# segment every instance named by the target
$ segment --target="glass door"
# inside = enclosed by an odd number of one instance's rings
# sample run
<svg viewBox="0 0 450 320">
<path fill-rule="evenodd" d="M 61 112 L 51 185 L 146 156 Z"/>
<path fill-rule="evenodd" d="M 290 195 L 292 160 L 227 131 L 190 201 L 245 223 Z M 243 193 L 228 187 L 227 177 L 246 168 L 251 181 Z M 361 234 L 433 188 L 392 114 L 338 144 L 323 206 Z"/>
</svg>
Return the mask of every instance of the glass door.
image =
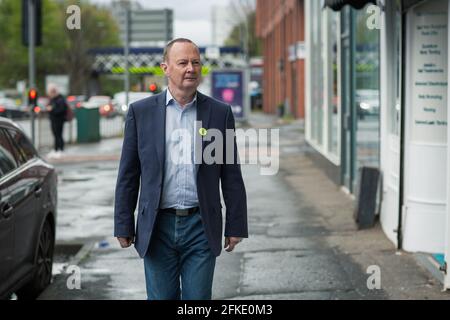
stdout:
<svg viewBox="0 0 450 320">
<path fill-rule="evenodd" d="M 380 96 L 379 91 L 380 85 L 379 76 L 380 72 L 379 67 L 380 56 L 379 55 L 380 38 L 378 29 L 372 30 L 366 27 L 367 15 L 366 10 L 355 10 L 347 6 L 342 10 L 341 21 L 341 37 L 342 55 L 341 59 L 342 71 L 342 132 L 343 136 L 342 157 L 342 183 L 351 193 L 355 193 L 358 181 L 358 170 L 364 166 L 379 168 L 380 151 L 379 147 L 380 137 Z"/>
</svg>

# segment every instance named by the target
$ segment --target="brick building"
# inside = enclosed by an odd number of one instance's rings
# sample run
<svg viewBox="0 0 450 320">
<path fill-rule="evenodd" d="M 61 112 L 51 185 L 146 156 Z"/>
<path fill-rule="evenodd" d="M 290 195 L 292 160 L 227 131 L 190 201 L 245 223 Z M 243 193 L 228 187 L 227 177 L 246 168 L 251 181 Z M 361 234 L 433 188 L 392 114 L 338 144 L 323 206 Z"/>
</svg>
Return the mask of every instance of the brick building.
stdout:
<svg viewBox="0 0 450 320">
<path fill-rule="evenodd" d="M 279 105 L 283 103 L 285 107 L 284 111 L 289 112 L 297 118 L 304 118 L 305 112 L 305 101 L 304 97 L 305 85 L 305 55 L 304 42 L 305 38 L 304 17 L 304 0 L 257 0 L 256 15 L 256 28 L 257 36 L 261 38 L 263 42 L 264 70 L 263 87 L 263 111 L 270 113 L 276 113 Z"/>
</svg>

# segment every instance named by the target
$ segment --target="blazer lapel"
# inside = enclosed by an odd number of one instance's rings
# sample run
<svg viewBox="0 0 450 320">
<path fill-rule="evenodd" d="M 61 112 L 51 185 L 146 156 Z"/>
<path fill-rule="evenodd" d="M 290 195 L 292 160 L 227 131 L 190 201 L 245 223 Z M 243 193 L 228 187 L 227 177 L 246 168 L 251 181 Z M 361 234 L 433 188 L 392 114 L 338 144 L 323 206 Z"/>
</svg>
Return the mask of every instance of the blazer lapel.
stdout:
<svg viewBox="0 0 450 320">
<path fill-rule="evenodd" d="M 154 116 L 152 120 L 153 120 L 155 131 L 153 134 L 155 134 L 156 140 L 155 144 L 158 158 L 161 168 L 164 168 L 165 154 L 165 142 L 166 138 L 165 136 L 166 104 L 166 91 L 162 92 L 157 99 L 157 104 Z"/>
<path fill-rule="evenodd" d="M 199 92 L 197 92 L 197 121 L 201 122 L 201 128 L 196 126 L 195 135 L 195 142 L 200 141 L 202 142 L 199 146 L 196 142 L 195 147 L 195 155 L 197 159 L 202 159 L 201 163 L 203 163 L 203 151 L 205 146 L 205 143 L 202 136 L 200 135 L 199 131 L 202 127 L 208 131 L 209 127 L 211 108 L 207 101 L 207 97 Z M 198 173 L 199 164 L 197 164 L 198 161 L 196 160 L 196 165 Z"/>
<path fill-rule="evenodd" d="M 210 111 L 210 106 L 206 103 L 207 99 L 205 95 L 204 95 L 199 92 L 197 92 L 197 121 L 201 121 L 202 123 L 202 128 L 209 129 Z"/>
</svg>

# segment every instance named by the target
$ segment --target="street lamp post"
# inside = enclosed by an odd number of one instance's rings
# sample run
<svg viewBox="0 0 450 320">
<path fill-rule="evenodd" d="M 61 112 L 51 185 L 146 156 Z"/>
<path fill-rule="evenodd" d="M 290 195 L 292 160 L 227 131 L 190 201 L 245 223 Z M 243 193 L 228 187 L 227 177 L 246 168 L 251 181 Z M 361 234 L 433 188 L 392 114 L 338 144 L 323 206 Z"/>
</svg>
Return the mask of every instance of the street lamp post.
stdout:
<svg viewBox="0 0 450 320">
<path fill-rule="evenodd" d="M 29 88 L 35 88 L 36 84 L 35 75 L 35 24 L 34 18 L 35 20 L 35 15 L 36 5 L 35 0 L 28 0 L 28 34 L 29 72 Z M 35 145 L 35 119 L 34 106 L 30 106 L 31 116 L 31 136 L 33 145 Z"/>
</svg>

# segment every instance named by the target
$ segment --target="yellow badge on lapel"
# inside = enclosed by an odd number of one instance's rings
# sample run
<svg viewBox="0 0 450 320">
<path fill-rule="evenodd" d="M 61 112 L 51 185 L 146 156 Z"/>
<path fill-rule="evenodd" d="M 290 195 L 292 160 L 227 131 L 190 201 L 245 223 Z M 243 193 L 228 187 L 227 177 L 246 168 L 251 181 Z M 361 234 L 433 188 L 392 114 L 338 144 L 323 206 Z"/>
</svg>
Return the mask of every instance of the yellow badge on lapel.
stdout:
<svg viewBox="0 0 450 320">
<path fill-rule="evenodd" d="M 207 134 L 207 130 L 204 128 L 200 128 L 199 130 L 199 134 L 202 136 L 206 136 Z"/>
</svg>

